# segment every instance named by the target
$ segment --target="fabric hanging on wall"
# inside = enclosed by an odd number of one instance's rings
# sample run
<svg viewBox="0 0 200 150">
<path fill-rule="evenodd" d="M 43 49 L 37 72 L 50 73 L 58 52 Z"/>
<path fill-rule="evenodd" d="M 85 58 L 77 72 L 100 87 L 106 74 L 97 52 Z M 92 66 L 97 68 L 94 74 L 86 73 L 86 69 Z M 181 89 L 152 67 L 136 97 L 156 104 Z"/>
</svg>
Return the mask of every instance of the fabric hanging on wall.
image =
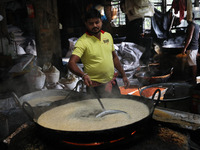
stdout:
<svg viewBox="0 0 200 150">
<path fill-rule="evenodd" d="M 179 19 L 180 23 L 181 21 L 184 17 L 184 11 L 186 11 L 187 5 L 187 1 L 191 1 L 189 0 L 185 1 L 187 0 L 173 0 L 172 5 L 173 10 L 174 8 L 175 14 L 178 14 L 178 10 L 180 13 Z"/>
<path fill-rule="evenodd" d="M 130 21 L 140 18 L 144 18 L 144 16 L 153 16 L 154 12 L 154 7 L 149 0 L 126 0 L 124 4 L 122 4 L 122 10 L 127 16 L 129 21 Z"/>
<path fill-rule="evenodd" d="M 187 0 L 187 19 L 188 21 L 192 21 L 193 16 L 192 15 L 192 1 L 191 0 Z"/>
<path fill-rule="evenodd" d="M 155 33 L 157 37 L 157 38 L 162 39 L 164 39 L 168 37 L 169 33 L 169 29 L 171 22 L 171 17 L 170 19 L 171 14 L 171 10 L 170 10 L 164 14 L 156 9 L 155 8 L 155 13 L 153 17 L 152 18 L 152 26 Z"/>
</svg>

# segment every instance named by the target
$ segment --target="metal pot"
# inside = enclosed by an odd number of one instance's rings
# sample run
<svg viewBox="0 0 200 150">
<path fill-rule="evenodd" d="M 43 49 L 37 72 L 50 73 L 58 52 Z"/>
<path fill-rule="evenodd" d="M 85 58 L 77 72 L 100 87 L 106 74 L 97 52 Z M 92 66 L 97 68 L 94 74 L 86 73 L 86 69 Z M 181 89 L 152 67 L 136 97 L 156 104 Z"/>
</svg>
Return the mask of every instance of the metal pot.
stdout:
<svg viewBox="0 0 200 150">
<path fill-rule="evenodd" d="M 36 105 L 32 107 L 29 103 L 34 98 L 48 97 L 50 95 L 60 95 L 60 94 L 64 95 L 69 93 L 69 91 L 61 90 L 49 90 L 47 91 L 41 91 L 35 92 L 22 96 L 19 100 L 22 105 L 24 109 L 30 117 L 38 126 L 40 130 L 41 135 L 45 135 L 46 139 L 51 139 L 68 143 L 82 143 L 86 144 L 91 143 L 95 143 L 95 145 L 105 143 L 109 141 L 113 141 L 129 136 L 134 132 L 138 130 L 141 126 L 145 126 L 152 118 L 152 115 L 154 111 L 155 106 L 157 105 L 159 101 L 159 96 L 157 101 L 153 101 L 149 99 L 142 97 L 135 96 L 131 95 L 127 95 L 115 96 L 117 98 L 130 99 L 134 101 L 138 101 L 141 102 L 147 106 L 150 112 L 148 116 L 144 118 L 139 121 L 123 126 L 109 129 L 93 131 L 64 131 L 56 130 L 48 128 L 42 126 L 37 123 L 37 120 L 41 114 L 50 109 L 58 106 L 72 102 L 87 100 L 89 98 L 95 98 L 91 95 L 86 95 L 86 93 L 74 92 L 73 93 L 67 101 L 59 100 L 47 105 Z M 159 93 L 160 96 L 160 90 L 156 90 L 155 93 Z M 155 95 L 156 94 L 154 94 L 153 99 Z"/>
<path fill-rule="evenodd" d="M 162 51 L 166 53 L 174 54 L 178 54 L 181 53 L 184 47 L 183 45 L 177 44 L 170 44 L 162 46 Z"/>
</svg>

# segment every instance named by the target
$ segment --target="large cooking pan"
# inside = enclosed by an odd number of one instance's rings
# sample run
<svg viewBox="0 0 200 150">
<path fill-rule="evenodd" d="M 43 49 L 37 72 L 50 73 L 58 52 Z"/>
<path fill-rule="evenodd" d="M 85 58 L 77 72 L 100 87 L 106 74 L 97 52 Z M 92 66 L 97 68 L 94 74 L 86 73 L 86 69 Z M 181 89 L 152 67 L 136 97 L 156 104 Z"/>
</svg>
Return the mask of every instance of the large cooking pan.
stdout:
<svg viewBox="0 0 200 150">
<path fill-rule="evenodd" d="M 148 85 L 152 84 L 159 83 L 167 82 L 169 78 L 170 78 L 173 73 L 173 68 L 169 68 L 171 69 L 163 70 L 159 70 L 155 71 L 151 70 L 141 71 L 137 72 L 135 75 L 139 82 L 143 85 Z"/>
<path fill-rule="evenodd" d="M 36 124 L 39 128 L 40 132 L 40 134 L 45 136 L 48 139 L 57 141 L 61 141 L 69 143 L 83 143 L 87 145 L 89 143 L 94 143 L 97 145 L 102 143 L 106 143 L 109 141 L 115 141 L 124 137 L 130 136 L 132 133 L 136 131 L 143 126 L 147 125 L 148 122 L 152 119 L 152 115 L 155 107 L 159 101 L 159 95 L 157 101 L 153 101 L 153 100 L 142 97 L 130 95 L 128 95 L 114 96 L 117 98 L 129 99 L 134 101 L 138 101 L 144 104 L 148 107 L 149 111 L 150 112 L 148 116 L 136 122 L 123 126 L 103 130 L 91 131 L 64 131 L 47 128 L 38 124 L 37 121 L 38 117 L 42 114 L 48 110 L 59 106 L 65 104 L 78 101 L 82 101 L 86 100 L 90 98 L 95 98 L 91 95 L 87 95 L 86 93 L 77 92 L 73 91 L 72 95 L 66 100 L 68 101 L 62 100 L 58 100 L 51 103 L 49 102 L 41 102 L 35 105 L 30 105 L 31 101 L 36 98 L 41 98 L 46 97 L 48 100 L 48 97 L 53 95 L 58 96 L 62 95 L 64 99 L 64 97 L 72 91 L 58 90 L 49 90 L 45 91 L 39 91 L 31 93 L 30 93 L 19 98 L 19 100 L 25 110 L 30 117 Z M 156 90 L 154 96 L 153 95 L 153 99 L 155 95 L 158 92 L 160 96 L 160 90 Z"/>
<path fill-rule="evenodd" d="M 177 44 L 169 44 L 167 45 L 163 45 L 162 47 L 162 51 L 165 53 L 173 54 L 177 54 L 181 53 L 184 47 L 183 45 Z"/>
<path fill-rule="evenodd" d="M 139 88 L 140 96 L 148 98 L 151 98 L 156 88 L 161 90 L 161 99 L 160 97 L 161 102 L 167 102 L 178 101 L 187 99 L 191 97 L 191 91 L 192 85 L 187 83 L 181 83 L 183 82 L 178 83 L 174 82 L 170 82 L 166 83 L 162 83 L 154 84 L 142 87 L 140 90 Z"/>
</svg>

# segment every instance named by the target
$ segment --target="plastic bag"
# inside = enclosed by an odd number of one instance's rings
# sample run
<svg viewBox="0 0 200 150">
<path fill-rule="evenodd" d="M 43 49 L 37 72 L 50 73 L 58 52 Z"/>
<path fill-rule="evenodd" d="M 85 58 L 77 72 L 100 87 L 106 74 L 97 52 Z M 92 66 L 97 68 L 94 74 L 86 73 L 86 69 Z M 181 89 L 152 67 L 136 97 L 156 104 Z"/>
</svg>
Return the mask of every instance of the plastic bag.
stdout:
<svg viewBox="0 0 200 150">
<path fill-rule="evenodd" d="M 70 57 L 74 48 L 75 45 L 78 39 L 79 38 L 73 37 L 68 39 L 69 43 L 69 49 L 66 55 L 66 57 Z"/>
<path fill-rule="evenodd" d="M 31 90 L 36 90 L 34 89 L 39 90 L 40 90 L 44 87 L 46 78 L 46 76 L 41 70 L 43 69 L 37 66 L 33 68 L 30 72 L 25 75 L 26 79 L 27 79 L 28 85 Z"/>
<path fill-rule="evenodd" d="M 63 86 L 64 84 L 66 89 L 70 89 L 70 90 L 74 89 L 76 85 L 79 80 L 79 78 L 74 74 L 69 71 L 69 72 L 66 76 L 61 78 L 59 82 L 63 84 Z"/>
<path fill-rule="evenodd" d="M 27 53 L 24 51 L 24 50 L 21 46 L 17 45 L 17 54 L 19 55 L 23 55 Z"/>
<path fill-rule="evenodd" d="M 60 76 L 60 72 L 56 67 L 51 65 L 51 63 L 47 63 L 43 65 L 43 70 L 46 76 L 46 82 L 49 83 L 57 83 L 59 80 Z"/>
<path fill-rule="evenodd" d="M 11 110 L 9 109 L 13 109 L 17 107 L 17 105 L 13 98 L 11 97 L 7 97 L 9 98 L 1 99 L 0 100 L 0 112 L 5 112 Z"/>
<path fill-rule="evenodd" d="M 32 40 L 32 45 L 31 42 L 29 42 L 27 48 L 26 46 L 26 50 L 25 48 L 27 54 L 31 54 L 35 56 L 37 56 L 36 46 L 35 41 L 36 40 Z"/>
<path fill-rule="evenodd" d="M 117 52 L 117 54 L 124 69 L 124 71 L 128 71 L 136 69 L 140 64 L 139 60 L 143 53 L 145 49 L 145 48 L 138 45 L 134 43 L 128 42 L 123 42 L 120 44 L 116 44 L 115 47 L 117 46 L 116 50 Z"/>
<path fill-rule="evenodd" d="M 34 60 L 34 56 L 32 55 L 25 55 L 21 56 L 21 57 L 18 63 L 13 66 L 10 70 L 9 73 L 17 73 L 21 72 Z"/>
</svg>

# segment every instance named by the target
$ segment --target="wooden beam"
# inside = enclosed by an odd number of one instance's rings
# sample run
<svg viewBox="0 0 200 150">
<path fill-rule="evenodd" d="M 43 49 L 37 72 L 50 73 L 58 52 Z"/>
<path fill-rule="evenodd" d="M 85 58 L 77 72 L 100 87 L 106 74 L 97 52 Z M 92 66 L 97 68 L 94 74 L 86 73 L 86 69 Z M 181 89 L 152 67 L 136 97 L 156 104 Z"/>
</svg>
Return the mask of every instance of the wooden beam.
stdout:
<svg viewBox="0 0 200 150">
<path fill-rule="evenodd" d="M 0 3 L 5 3 L 13 1 L 16 1 L 14 0 L 1 0 Z"/>
</svg>

